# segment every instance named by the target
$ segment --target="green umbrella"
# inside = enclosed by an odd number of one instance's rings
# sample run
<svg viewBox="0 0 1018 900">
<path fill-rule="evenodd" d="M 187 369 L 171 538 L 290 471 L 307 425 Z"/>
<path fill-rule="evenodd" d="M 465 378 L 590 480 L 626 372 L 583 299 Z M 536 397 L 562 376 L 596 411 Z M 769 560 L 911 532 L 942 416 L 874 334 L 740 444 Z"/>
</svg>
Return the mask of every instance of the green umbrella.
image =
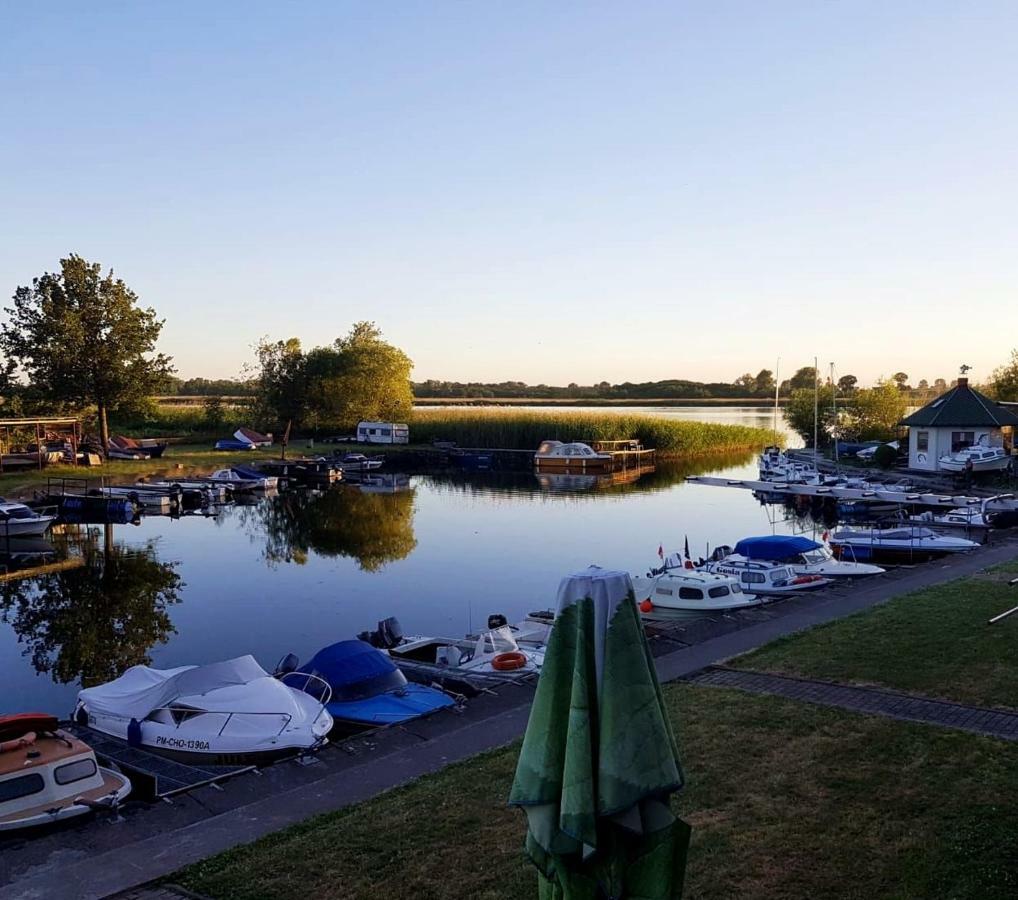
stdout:
<svg viewBox="0 0 1018 900">
<path fill-rule="evenodd" d="M 539 870 L 540 900 L 584 900 L 603 897 L 642 900 L 681 897 L 690 827 L 670 813 L 669 796 L 684 785 L 675 740 L 665 710 L 628 575 L 594 567 L 561 581 L 557 610 L 509 801 L 525 810 L 528 823 L 526 851 Z"/>
</svg>

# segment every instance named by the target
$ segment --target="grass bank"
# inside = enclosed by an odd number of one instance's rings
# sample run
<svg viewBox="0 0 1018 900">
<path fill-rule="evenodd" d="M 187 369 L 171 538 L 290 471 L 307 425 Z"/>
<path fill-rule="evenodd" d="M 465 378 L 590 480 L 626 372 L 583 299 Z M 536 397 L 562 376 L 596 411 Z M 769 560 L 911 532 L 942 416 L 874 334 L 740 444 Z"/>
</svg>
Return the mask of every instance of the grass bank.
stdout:
<svg viewBox="0 0 1018 900">
<path fill-rule="evenodd" d="M 986 623 L 993 616 L 1018 604 L 1018 591 L 1006 583 L 1018 573 L 1018 563 L 1010 563 L 979 574 L 905 595 L 865 612 L 779 640 L 731 662 L 734 666 L 841 682 L 878 685 L 964 703 L 1018 708 L 1018 614 L 991 626 Z"/>
<path fill-rule="evenodd" d="M 665 687 L 665 699 L 679 734 L 689 784 L 678 800 L 679 812 L 694 826 L 685 895 L 703 900 L 892 897 L 1012 898 L 1018 890 L 1017 808 L 1004 800 L 1018 792 L 1018 746 L 972 735 L 826 709 L 781 699 L 679 684 Z M 522 855 L 523 814 L 505 806 L 519 746 L 515 746 L 462 763 L 358 806 L 321 817 L 191 867 L 172 879 L 218 900 L 286 900 L 394 897 L 439 900 L 459 894 L 480 900 L 536 896 L 536 878 Z"/>
<path fill-rule="evenodd" d="M 506 409 L 484 409 L 415 410 L 411 425 L 411 434 L 414 441 L 428 443 L 434 440 L 449 440 L 466 447 L 534 450 L 542 440 L 576 441 L 638 439 L 648 448 L 655 448 L 662 457 L 678 457 L 758 448 L 775 442 L 775 433 L 768 429 L 680 420 L 635 414 L 579 412 L 531 412 Z"/>
</svg>

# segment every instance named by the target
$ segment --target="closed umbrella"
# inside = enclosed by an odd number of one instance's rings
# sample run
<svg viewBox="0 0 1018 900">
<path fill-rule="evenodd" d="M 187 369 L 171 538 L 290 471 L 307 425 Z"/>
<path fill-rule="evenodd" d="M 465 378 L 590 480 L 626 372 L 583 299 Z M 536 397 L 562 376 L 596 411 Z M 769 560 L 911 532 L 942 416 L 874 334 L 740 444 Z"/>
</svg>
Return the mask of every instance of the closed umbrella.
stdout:
<svg viewBox="0 0 1018 900">
<path fill-rule="evenodd" d="M 596 898 L 625 898 L 631 900 L 681 897 L 690 828 L 670 812 L 669 797 L 684 785 L 677 748 L 638 613 L 629 574 L 592 567 L 560 582 L 558 607 L 511 792 L 510 804 L 522 807 L 527 817 L 526 852 L 538 869 L 541 900 L 586 900 Z"/>
</svg>

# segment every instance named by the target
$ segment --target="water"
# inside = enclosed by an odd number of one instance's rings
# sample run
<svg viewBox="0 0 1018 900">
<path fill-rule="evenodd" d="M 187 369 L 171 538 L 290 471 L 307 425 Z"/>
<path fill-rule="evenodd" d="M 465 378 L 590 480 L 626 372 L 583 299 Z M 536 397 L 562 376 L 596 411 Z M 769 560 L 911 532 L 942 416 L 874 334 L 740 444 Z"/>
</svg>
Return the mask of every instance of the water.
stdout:
<svg viewBox="0 0 1018 900">
<path fill-rule="evenodd" d="M 284 492 L 249 505 L 224 508 L 217 517 L 143 518 L 140 525 L 80 526 L 52 536 L 74 568 L 0 585 L 0 712 L 44 710 L 66 715 L 81 684 L 105 681 L 140 661 L 167 667 L 251 653 L 268 669 L 291 650 L 305 659 L 326 643 L 354 636 L 388 615 L 398 616 L 406 632 L 459 636 L 484 624 L 489 613 L 503 612 L 512 620 L 553 604 L 559 578 L 592 563 L 641 573 L 657 562 L 657 548 L 680 549 L 687 535 L 693 556 L 746 535 L 797 531 L 803 523 L 774 521 L 781 507 L 763 507 L 747 492 L 684 483 L 686 474 L 755 475 L 754 453 L 661 466 L 633 482 L 587 484 L 574 478 L 542 480 L 529 473 L 394 478 L 391 489 L 369 491 L 343 484 L 324 492 Z"/>
</svg>

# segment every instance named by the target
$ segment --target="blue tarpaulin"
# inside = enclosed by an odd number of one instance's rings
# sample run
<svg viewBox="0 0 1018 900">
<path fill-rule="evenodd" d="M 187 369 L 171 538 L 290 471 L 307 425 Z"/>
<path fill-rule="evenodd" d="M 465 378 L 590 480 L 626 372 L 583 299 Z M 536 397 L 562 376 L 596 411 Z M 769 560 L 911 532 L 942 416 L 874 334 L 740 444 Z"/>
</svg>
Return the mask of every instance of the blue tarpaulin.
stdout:
<svg viewBox="0 0 1018 900">
<path fill-rule="evenodd" d="M 806 552 L 817 549 L 822 546 L 816 542 L 800 536 L 773 535 L 747 538 L 740 541 L 736 544 L 734 552 L 750 559 L 771 560 L 782 560 Z"/>
</svg>

